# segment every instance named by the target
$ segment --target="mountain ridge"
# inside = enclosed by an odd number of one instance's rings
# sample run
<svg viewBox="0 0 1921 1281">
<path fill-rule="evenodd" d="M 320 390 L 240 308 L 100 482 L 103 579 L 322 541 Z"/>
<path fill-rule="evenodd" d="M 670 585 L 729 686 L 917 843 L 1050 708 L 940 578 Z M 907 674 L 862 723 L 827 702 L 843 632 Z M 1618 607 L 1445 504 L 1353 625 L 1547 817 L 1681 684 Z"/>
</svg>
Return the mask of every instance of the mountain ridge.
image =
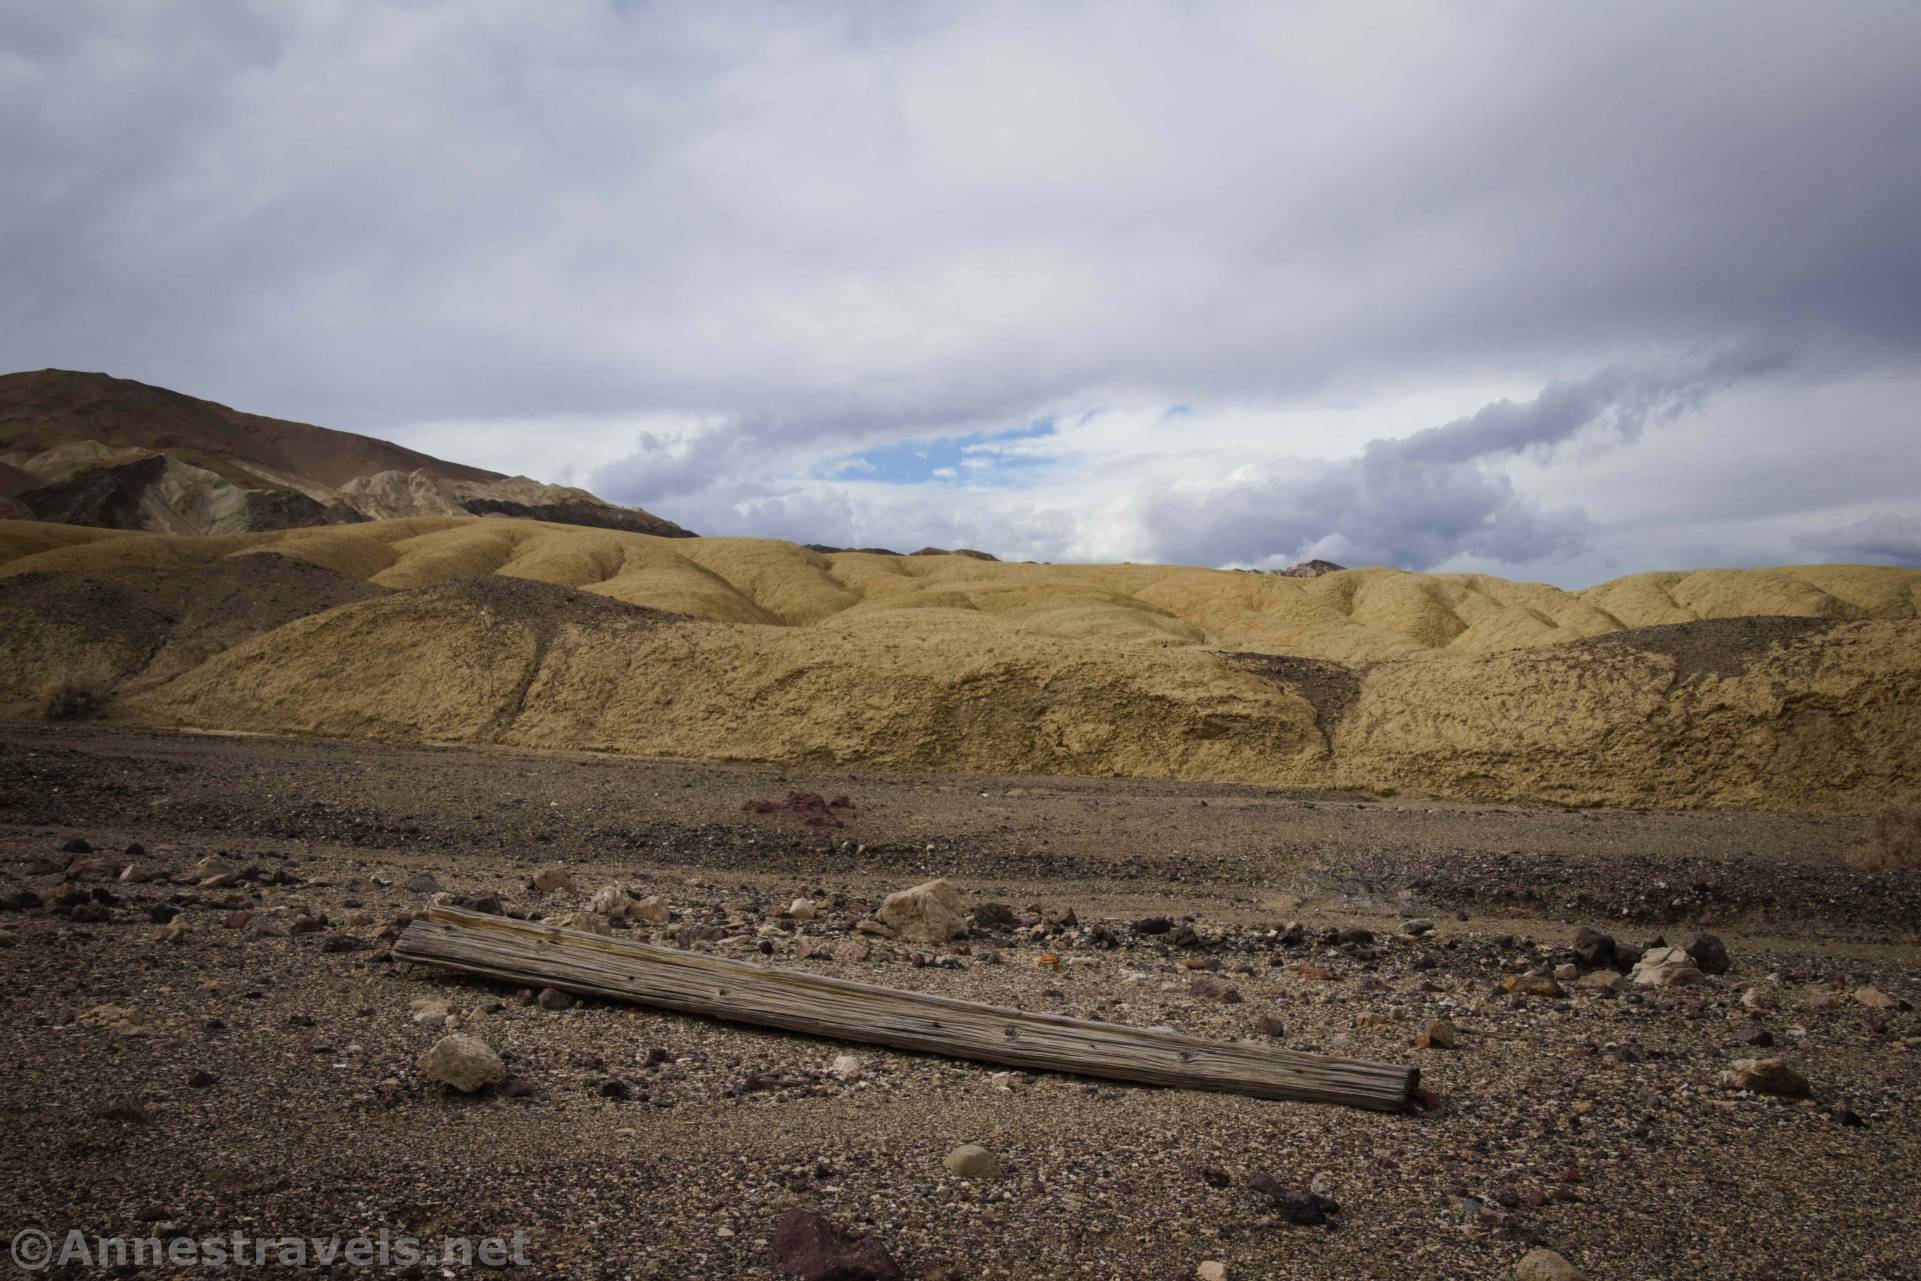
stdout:
<svg viewBox="0 0 1921 1281">
<path fill-rule="evenodd" d="M 403 516 L 505 515 L 674 537 L 691 533 L 645 510 L 608 503 L 587 491 L 440 459 L 377 437 L 235 410 L 227 405 L 109 374 L 49 369 L 0 375 L 0 516 L 97 527 L 183 534 L 219 534 L 321 526 Z"/>
</svg>

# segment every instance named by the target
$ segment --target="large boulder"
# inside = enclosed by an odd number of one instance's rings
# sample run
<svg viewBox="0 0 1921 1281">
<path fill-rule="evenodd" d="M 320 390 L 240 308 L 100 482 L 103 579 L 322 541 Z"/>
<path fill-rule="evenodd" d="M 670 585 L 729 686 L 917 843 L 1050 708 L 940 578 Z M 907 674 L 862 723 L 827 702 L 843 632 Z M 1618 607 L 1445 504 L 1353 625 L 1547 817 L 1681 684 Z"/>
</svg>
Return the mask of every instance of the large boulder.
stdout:
<svg viewBox="0 0 1921 1281">
<path fill-rule="evenodd" d="M 480 1039 L 462 1034 L 451 1034 L 436 1042 L 419 1061 L 417 1066 L 423 1074 L 456 1090 L 469 1093 L 499 1082 L 505 1078 L 504 1064 L 493 1049 Z"/>
<path fill-rule="evenodd" d="M 966 925 L 965 913 L 958 891 L 945 879 L 937 879 L 888 895 L 876 913 L 876 918 L 899 938 L 933 943 L 944 942 L 964 932 Z"/>
</svg>

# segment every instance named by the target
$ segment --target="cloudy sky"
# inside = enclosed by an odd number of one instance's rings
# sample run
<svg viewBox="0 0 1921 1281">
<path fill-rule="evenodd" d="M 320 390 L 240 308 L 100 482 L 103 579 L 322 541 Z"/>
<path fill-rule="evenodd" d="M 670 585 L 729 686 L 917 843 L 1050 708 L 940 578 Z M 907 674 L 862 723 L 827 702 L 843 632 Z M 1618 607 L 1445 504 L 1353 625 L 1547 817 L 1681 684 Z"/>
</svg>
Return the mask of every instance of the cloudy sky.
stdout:
<svg viewBox="0 0 1921 1281">
<path fill-rule="evenodd" d="M 1281 566 L 1306 556 L 1586 583 L 1644 568 L 1821 560 L 1921 561 L 1921 9 L 1914 3 L 1426 4 L 666 2 L 0 0 L 0 365 L 103 369 L 261 412 L 377 434 L 468 462 L 589 487 L 700 529 L 844 545 L 971 545 L 1022 558 Z"/>
</svg>

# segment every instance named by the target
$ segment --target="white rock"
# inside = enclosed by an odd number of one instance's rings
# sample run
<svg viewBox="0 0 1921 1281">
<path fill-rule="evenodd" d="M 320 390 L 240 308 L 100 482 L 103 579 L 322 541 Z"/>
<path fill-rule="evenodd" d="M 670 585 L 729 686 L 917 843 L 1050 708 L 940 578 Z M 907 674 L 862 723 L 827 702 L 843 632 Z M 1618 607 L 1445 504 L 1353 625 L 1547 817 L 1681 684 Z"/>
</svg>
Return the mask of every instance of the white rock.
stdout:
<svg viewBox="0 0 1921 1281">
<path fill-rule="evenodd" d="M 236 884 L 240 878 L 240 870 L 224 860 L 217 858 L 209 858 L 201 861 L 190 875 L 199 888 L 225 888 Z"/>
<path fill-rule="evenodd" d="M 1541 1248 L 1529 1252 L 1516 1264 L 1513 1275 L 1515 1281 L 1585 1281 L 1585 1276 L 1562 1256 L 1552 1250 Z"/>
<path fill-rule="evenodd" d="M 613 932 L 607 917 L 599 913 L 591 911 L 567 913 L 545 918 L 543 923 L 560 928 L 606 936 L 611 936 Z"/>
<path fill-rule="evenodd" d="M 812 900 L 804 898 L 795 898 L 787 910 L 787 914 L 794 919 L 804 922 L 811 921 L 817 916 L 817 908 Z"/>
<path fill-rule="evenodd" d="M 1693 958 L 1681 947 L 1652 948 L 1637 962 L 1632 971 L 1632 978 L 1635 985 L 1657 987 L 1689 985 L 1705 981 L 1707 976 L 1700 971 Z"/>
<path fill-rule="evenodd" d="M 937 879 L 889 895 L 875 914 L 878 920 L 903 939 L 937 943 L 946 941 L 965 930 L 965 911 L 957 890 L 945 879 Z"/>
<path fill-rule="evenodd" d="M 92 1008 L 80 1015 L 77 1021 L 80 1025 L 104 1027 L 126 1036 L 143 1035 L 146 1031 L 138 1013 L 133 1008 L 107 1004 L 103 1004 Z"/>
<path fill-rule="evenodd" d="M 588 909 L 613 921 L 624 919 L 635 901 L 625 888 L 609 884 L 596 891 L 589 900 Z"/>
<path fill-rule="evenodd" d="M 425 1075 L 462 1092 L 471 1092 L 505 1079 L 504 1065 L 493 1049 L 480 1039 L 462 1034 L 453 1034 L 442 1038 L 418 1061 L 418 1068 Z"/>
<path fill-rule="evenodd" d="M 412 1000 L 409 1004 L 412 1020 L 415 1024 L 437 1026 L 444 1025 L 452 1015 L 451 1005 L 443 998 L 423 997 Z"/>
<path fill-rule="evenodd" d="M 943 1160 L 944 1167 L 966 1179 L 975 1180 L 999 1179 L 1003 1176 L 1004 1170 L 996 1157 L 986 1149 L 974 1144 L 965 1144 L 952 1150 Z"/>
<path fill-rule="evenodd" d="M 828 1069 L 829 1074 L 842 1081 L 850 1083 L 859 1079 L 863 1071 L 860 1059 L 853 1054 L 842 1054 L 833 1059 Z"/>
<path fill-rule="evenodd" d="M 1199 1264 L 1196 1270 L 1197 1281 L 1227 1281 L 1228 1273 L 1226 1266 L 1223 1262 L 1215 1260 L 1207 1260 Z"/>
</svg>

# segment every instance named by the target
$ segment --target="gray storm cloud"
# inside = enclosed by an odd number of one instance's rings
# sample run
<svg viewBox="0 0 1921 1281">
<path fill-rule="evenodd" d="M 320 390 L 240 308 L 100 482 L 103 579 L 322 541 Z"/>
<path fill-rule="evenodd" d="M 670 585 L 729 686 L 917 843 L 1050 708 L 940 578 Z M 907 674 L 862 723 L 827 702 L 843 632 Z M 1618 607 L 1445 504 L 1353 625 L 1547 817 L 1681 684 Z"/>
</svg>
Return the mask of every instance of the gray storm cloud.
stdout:
<svg viewBox="0 0 1921 1281">
<path fill-rule="evenodd" d="M 1891 511 L 1880 511 L 1847 525 L 1802 535 L 1796 540 L 1800 545 L 1838 561 L 1921 566 L 1921 517 Z"/>
<path fill-rule="evenodd" d="M 1558 421 L 1627 439 L 1662 415 L 1694 421 L 1696 402 L 1583 380 L 1549 384 L 1563 370 L 1636 371 L 1701 350 L 1791 353 L 1798 375 L 1834 388 L 1921 366 L 1921 76 L 1921 7 L 1711 1 L 1683 6 L 1100 3 L 919 5 L 457 0 L 298 5 L 72 0 L 13 7 L 0 40 L 0 243 L 9 247 L 0 305 L 0 364 L 104 369 L 271 413 L 399 437 L 428 421 L 682 418 L 702 430 L 632 441 L 628 459 L 570 458 L 565 436 L 531 437 L 508 468 L 601 474 L 608 489 L 719 532 L 785 532 L 812 516 L 868 531 L 936 500 L 804 481 L 826 460 L 912 437 L 988 432 L 1115 401 L 1294 412 L 1427 386 L 1548 386 L 1546 393 L 1316 468 L 1261 449 L 1222 465 L 1214 509 L 1183 513 L 1185 479 L 1147 456 L 1061 507 L 980 503 L 993 523 L 969 534 L 966 511 L 923 518 L 949 541 L 1012 541 L 1083 554 L 1158 547 L 1201 558 L 1277 555 L 1287 536 L 1346 539 L 1358 555 L 1432 564 L 1453 555 L 1555 555 L 1617 536 L 1529 493 L 1503 461 L 1538 454 Z M 1772 483 L 1756 485 L 1748 514 L 1834 528 L 1832 513 L 1798 513 Z M 1843 428 L 1895 455 L 1908 422 L 1885 414 Z M 1069 532 L 1124 508 L 1151 523 L 1101 536 Z M 1779 475 L 1819 466 L 1819 431 Z"/>
<path fill-rule="evenodd" d="M 1145 524 L 1168 559 L 1204 563 L 1261 563 L 1316 555 L 1347 558 L 1352 563 L 1426 569 L 1463 554 L 1509 563 L 1524 563 L 1582 551 L 1593 537 L 1593 524 L 1581 510 L 1544 511 L 1491 464 L 1504 456 L 1553 449 L 1586 432 L 1632 439 L 1651 421 L 1669 420 L 1730 385 L 1780 369 L 1786 361 L 1772 351 L 1744 350 L 1611 366 L 1581 379 L 1553 381 L 1532 400 L 1492 402 L 1473 414 L 1402 438 L 1370 441 L 1356 458 L 1304 467 L 1269 464 L 1220 487 L 1192 486 L 1159 495 L 1146 505 Z"/>
</svg>

